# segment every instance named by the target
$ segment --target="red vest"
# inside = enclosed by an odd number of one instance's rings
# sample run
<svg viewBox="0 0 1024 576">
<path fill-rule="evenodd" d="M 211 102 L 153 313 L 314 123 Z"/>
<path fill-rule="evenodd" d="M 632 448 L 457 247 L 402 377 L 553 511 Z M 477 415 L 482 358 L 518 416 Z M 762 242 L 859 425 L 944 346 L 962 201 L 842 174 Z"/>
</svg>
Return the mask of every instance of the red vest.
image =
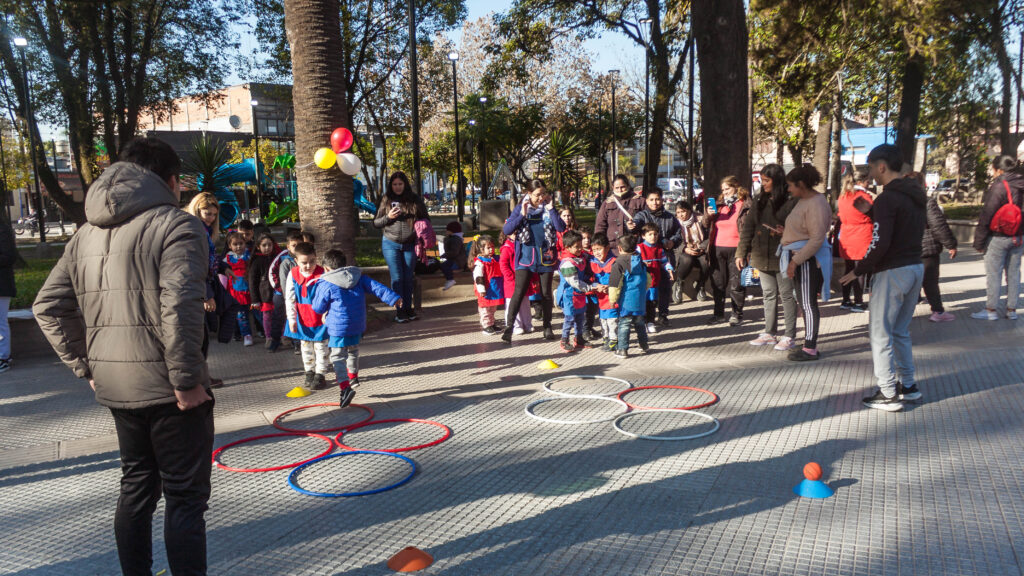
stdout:
<svg viewBox="0 0 1024 576">
<path fill-rule="evenodd" d="M 644 241 L 636 245 L 651 280 L 651 288 L 659 286 L 662 264 L 661 260 L 664 256 L 663 249 L 659 246 L 648 246 Z"/>
<path fill-rule="evenodd" d="M 310 328 L 317 328 L 323 325 L 322 319 L 322 315 L 315 313 L 312 307 L 313 287 L 325 270 L 319 265 L 315 267 L 312 275 L 305 277 L 300 273 L 298 266 L 293 267 L 291 271 L 292 279 L 295 283 L 296 306 L 300 325 Z"/>
</svg>

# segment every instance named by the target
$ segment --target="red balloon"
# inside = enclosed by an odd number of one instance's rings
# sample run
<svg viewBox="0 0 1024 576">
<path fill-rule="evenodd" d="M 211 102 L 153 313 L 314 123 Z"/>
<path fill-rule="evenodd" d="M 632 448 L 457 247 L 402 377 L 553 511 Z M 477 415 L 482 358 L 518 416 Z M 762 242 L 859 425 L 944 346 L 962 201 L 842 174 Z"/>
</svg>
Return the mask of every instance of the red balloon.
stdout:
<svg viewBox="0 0 1024 576">
<path fill-rule="evenodd" d="M 331 136 L 331 142 L 332 148 L 335 153 L 341 153 L 347 151 L 352 146 L 353 140 L 353 134 L 347 129 L 342 127 L 334 130 Z"/>
</svg>

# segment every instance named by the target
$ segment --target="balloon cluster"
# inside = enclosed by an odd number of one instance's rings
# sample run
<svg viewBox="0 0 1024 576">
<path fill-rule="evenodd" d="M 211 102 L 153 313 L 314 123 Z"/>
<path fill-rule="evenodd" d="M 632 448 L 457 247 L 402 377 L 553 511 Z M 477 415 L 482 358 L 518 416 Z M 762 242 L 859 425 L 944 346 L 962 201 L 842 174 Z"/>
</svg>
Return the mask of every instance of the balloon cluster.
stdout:
<svg viewBox="0 0 1024 576">
<path fill-rule="evenodd" d="M 350 130 L 341 127 L 334 130 L 331 136 L 331 148 L 319 148 L 314 155 L 314 163 L 321 169 L 329 169 L 337 164 L 340 170 L 347 175 L 352 176 L 356 175 L 361 169 L 361 161 L 356 155 L 348 151 L 353 143 L 353 135 Z"/>
</svg>

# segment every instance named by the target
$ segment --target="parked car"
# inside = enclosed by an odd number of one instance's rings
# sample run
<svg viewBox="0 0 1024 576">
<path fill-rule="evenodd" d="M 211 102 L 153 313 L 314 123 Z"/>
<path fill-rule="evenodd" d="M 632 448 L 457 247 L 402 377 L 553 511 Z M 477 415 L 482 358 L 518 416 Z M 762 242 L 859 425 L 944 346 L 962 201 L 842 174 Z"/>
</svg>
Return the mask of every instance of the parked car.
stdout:
<svg viewBox="0 0 1024 576">
<path fill-rule="evenodd" d="M 930 195 L 935 196 L 939 203 L 962 202 L 972 203 L 980 201 L 981 196 L 979 192 L 973 189 L 969 180 L 961 178 L 959 188 L 957 185 L 957 179 L 945 179 L 940 181 L 930 193 Z"/>
</svg>

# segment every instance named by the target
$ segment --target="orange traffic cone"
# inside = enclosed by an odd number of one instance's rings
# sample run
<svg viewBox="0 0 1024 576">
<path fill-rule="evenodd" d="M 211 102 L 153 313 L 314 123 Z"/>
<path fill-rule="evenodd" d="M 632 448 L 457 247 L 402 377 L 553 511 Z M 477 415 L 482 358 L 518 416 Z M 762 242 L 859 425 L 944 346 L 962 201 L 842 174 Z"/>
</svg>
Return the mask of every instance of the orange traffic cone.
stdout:
<svg viewBox="0 0 1024 576">
<path fill-rule="evenodd" d="M 399 572 L 412 572 L 424 569 L 431 565 L 433 561 L 433 557 L 428 553 L 411 546 L 408 546 L 394 555 L 388 560 L 387 565 L 390 569 Z"/>
</svg>

